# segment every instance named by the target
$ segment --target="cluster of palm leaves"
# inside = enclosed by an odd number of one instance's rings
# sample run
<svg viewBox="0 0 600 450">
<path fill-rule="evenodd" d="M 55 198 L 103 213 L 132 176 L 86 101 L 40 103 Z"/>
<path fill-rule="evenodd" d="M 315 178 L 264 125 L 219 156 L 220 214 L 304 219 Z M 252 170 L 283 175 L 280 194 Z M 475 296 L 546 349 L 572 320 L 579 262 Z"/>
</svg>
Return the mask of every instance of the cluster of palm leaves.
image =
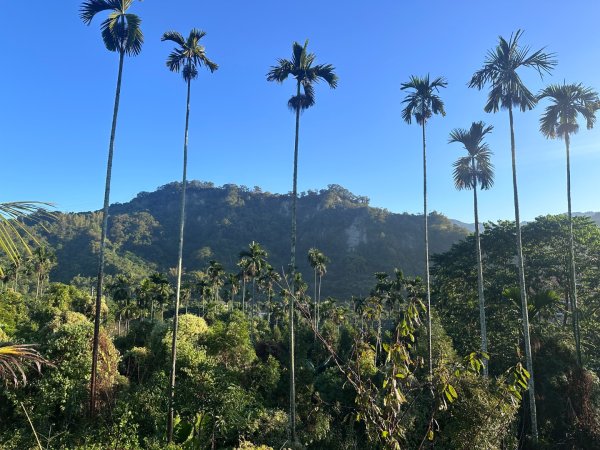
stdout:
<svg viewBox="0 0 600 450">
<path fill-rule="evenodd" d="M 34 345 L 30 344 L 16 344 L 0 342 L 0 381 L 8 382 L 10 379 L 15 386 L 27 383 L 27 378 L 25 370 L 27 366 L 34 366 L 41 373 L 42 364 L 49 365 L 50 363 L 36 350 Z"/>
<path fill-rule="evenodd" d="M 35 238 L 29 231 L 23 220 L 36 213 L 37 217 L 52 216 L 46 208 L 51 207 L 49 203 L 30 201 L 14 202 L 0 203 L 0 249 L 8 258 L 14 270 L 15 285 L 18 281 L 18 271 L 23 262 L 23 252 L 29 254 L 28 265 L 31 269 L 36 271 L 38 281 L 36 295 L 40 293 L 40 285 L 43 281 L 43 276 L 47 273 L 52 260 L 51 255 L 45 247 L 38 247 L 32 251 L 30 243 L 39 244 Z M 33 365 L 40 371 L 42 364 L 51 364 L 30 344 L 14 344 L 0 341 L 0 381 L 7 382 L 11 379 L 15 386 L 26 383 L 27 379 L 25 370 L 26 366 Z M 4 270 L 0 266 L 0 275 L 4 279 L 5 275 Z"/>
</svg>

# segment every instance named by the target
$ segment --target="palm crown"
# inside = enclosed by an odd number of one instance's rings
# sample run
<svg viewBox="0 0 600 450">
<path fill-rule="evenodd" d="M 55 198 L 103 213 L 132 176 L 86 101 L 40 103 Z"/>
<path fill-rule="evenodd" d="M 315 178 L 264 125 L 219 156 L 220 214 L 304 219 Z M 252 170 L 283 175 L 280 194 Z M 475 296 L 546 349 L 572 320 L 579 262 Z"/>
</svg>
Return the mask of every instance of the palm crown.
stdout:
<svg viewBox="0 0 600 450">
<path fill-rule="evenodd" d="M 506 41 L 503 37 L 499 37 L 499 42 L 497 46 L 488 52 L 483 67 L 474 74 L 468 87 L 475 87 L 480 90 L 487 84 L 492 84 L 484 110 L 488 112 L 496 112 L 501 108 L 506 109 L 514 107 L 524 111 L 533 109 L 537 102 L 537 97 L 525 86 L 516 70 L 522 67 L 535 68 L 541 77 L 550 72 L 557 63 L 553 53 L 545 53 L 543 48 L 530 54 L 530 50 L 528 46 L 523 47 L 519 45 L 519 39 L 523 34 L 523 30 L 519 30 Z"/>
<path fill-rule="evenodd" d="M 173 31 L 164 32 L 161 41 L 173 41 L 181 47 L 175 48 L 169 56 L 166 62 L 167 67 L 174 72 L 182 72 L 183 77 L 186 82 L 196 78 L 198 75 L 198 67 L 203 66 L 212 72 L 218 69 L 218 65 L 210 60 L 206 55 L 204 46 L 200 45 L 200 41 L 206 34 L 205 32 L 194 28 L 190 32 L 186 40 L 179 32 Z"/>
<path fill-rule="evenodd" d="M 436 94 L 440 88 L 444 88 L 448 85 L 446 81 L 443 77 L 439 77 L 430 82 L 429 74 L 423 78 L 415 76 L 411 76 L 410 81 L 401 84 L 401 90 L 411 89 L 411 91 L 402 102 L 406 105 L 402 112 L 403 119 L 409 124 L 412 122 L 413 115 L 420 126 L 427 121 L 433 114 L 440 114 L 445 117 L 444 104 L 440 97 Z"/>
<path fill-rule="evenodd" d="M 569 84 L 563 83 L 550 85 L 541 91 L 537 98 L 539 100 L 547 98 L 553 103 L 546 108 L 540 120 L 540 130 L 547 138 L 563 138 L 567 135 L 577 133 L 579 129 L 579 125 L 577 121 L 578 114 L 582 116 L 586 122 L 587 129 L 593 128 L 596 119 L 595 114 L 596 110 L 600 107 L 598 95 L 593 89 L 585 87 L 581 84 Z"/>
<path fill-rule="evenodd" d="M 483 190 L 492 187 L 494 181 L 493 166 L 490 159 L 492 153 L 487 143 L 484 142 L 485 136 L 493 130 L 493 125 L 486 126 L 484 122 L 480 121 L 472 123 L 470 130 L 462 129 L 454 129 L 450 134 L 449 143 L 453 143 L 457 142 L 462 144 L 469 154 L 458 159 L 453 165 L 454 169 L 453 176 L 455 185 L 457 189 L 471 189 L 475 187 L 479 184 Z"/>
<path fill-rule="evenodd" d="M 308 261 L 312 268 L 316 270 L 319 275 L 324 275 L 327 271 L 327 267 L 326 265 L 330 260 L 319 250 L 315 248 L 310 248 L 308 254 Z"/>
<path fill-rule="evenodd" d="M 288 103 L 289 108 L 295 111 L 307 109 L 315 104 L 315 97 L 313 84 L 323 80 L 333 89 L 337 87 L 338 76 L 334 73 L 335 68 L 330 64 L 323 64 L 313 65 L 316 58 L 315 54 L 307 52 L 308 39 L 303 46 L 297 42 L 293 42 L 292 56 L 292 60 L 282 59 L 278 59 L 278 65 L 272 67 L 267 76 L 267 81 L 274 81 L 281 83 L 286 80 L 290 75 L 297 79 L 298 88 L 302 87 L 303 93 L 298 89 L 297 95 L 291 97 Z"/>
<path fill-rule="evenodd" d="M 82 5 L 80 9 L 80 17 L 86 25 L 89 25 L 96 14 L 105 11 L 110 11 L 108 18 L 101 23 L 102 37 L 105 45 L 108 50 L 135 56 L 140 53 L 144 39 L 143 34 L 140 28 L 141 20 L 139 16 L 126 12 L 135 0 L 87 0 Z"/>
</svg>

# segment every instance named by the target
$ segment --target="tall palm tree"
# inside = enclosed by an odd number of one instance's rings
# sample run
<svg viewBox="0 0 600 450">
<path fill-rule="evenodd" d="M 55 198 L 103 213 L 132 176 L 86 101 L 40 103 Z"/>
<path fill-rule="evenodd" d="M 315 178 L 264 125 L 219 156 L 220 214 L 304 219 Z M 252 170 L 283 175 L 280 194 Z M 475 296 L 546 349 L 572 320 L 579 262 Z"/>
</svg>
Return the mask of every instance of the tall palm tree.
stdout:
<svg viewBox="0 0 600 450">
<path fill-rule="evenodd" d="M 239 280 L 240 282 L 238 275 L 234 273 L 229 273 L 226 275 L 227 281 L 228 286 L 229 284 L 230 300 L 231 304 L 230 309 L 233 309 L 236 294 L 239 292 L 240 285 Z"/>
<path fill-rule="evenodd" d="M 207 275 L 210 283 L 213 295 L 213 302 L 220 302 L 220 290 L 223 285 L 225 281 L 225 271 L 221 263 L 214 260 L 211 260 L 206 270 Z"/>
<path fill-rule="evenodd" d="M 94 17 L 101 12 L 108 11 L 110 15 L 101 24 L 103 42 L 107 50 L 119 53 L 119 64 L 108 155 L 102 221 L 101 237 L 99 249 L 99 263 L 96 296 L 91 376 L 90 383 L 90 414 L 95 414 L 96 398 L 96 378 L 99 343 L 100 319 L 103 280 L 104 276 L 105 244 L 107 233 L 113 153 L 120 97 L 123 64 L 125 55 L 136 56 L 141 52 L 143 41 L 143 36 L 140 26 L 142 21 L 137 15 L 127 12 L 134 0 L 88 0 L 81 4 L 80 17 L 86 25 L 90 25 Z"/>
<path fill-rule="evenodd" d="M 51 268 L 55 265 L 56 258 L 54 252 L 47 247 L 42 245 L 34 250 L 29 260 L 33 270 L 35 272 L 37 280 L 36 287 L 36 299 L 43 294 L 44 281 L 45 281 Z"/>
<path fill-rule="evenodd" d="M 322 277 L 327 273 L 327 268 L 326 264 L 330 261 L 323 252 L 316 248 L 311 248 L 308 252 L 308 257 L 309 263 L 313 269 L 314 273 L 314 311 L 315 317 L 314 321 L 315 325 L 315 335 L 318 331 L 319 325 L 320 305 L 321 289 Z"/>
<path fill-rule="evenodd" d="M 265 268 L 266 264 L 267 252 L 261 247 L 259 243 L 252 241 L 249 245 L 249 249 L 241 252 L 240 257 L 246 261 L 245 269 L 252 282 L 252 296 L 250 306 L 250 329 L 252 341 L 254 337 L 254 311 L 256 304 L 255 295 L 256 297 L 256 279 L 261 275 Z"/>
<path fill-rule="evenodd" d="M 191 87 L 191 81 L 198 77 L 198 67 L 205 66 L 211 73 L 218 69 L 218 65 L 211 61 L 206 55 L 204 46 L 200 44 L 200 40 L 205 36 L 205 32 L 194 28 L 190 32 L 186 40 L 179 32 L 173 31 L 165 32 L 160 41 L 171 41 L 178 45 L 167 58 L 166 65 L 172 72 L 181 72 L 187 85 L 187 94 L 183 157 L 182 194 L 181 193 L 179 239 L 177 274 L 177 283 L 175 301 L 175 312 L 173 320 L 173 336 L 172 340 L 169 406 L 168 426 L 168 441 L 172 442 L 173 428 L 173 405 L 175 382 L 176 356 L 176 345 L 180 297 L 181 293 L 182 260 L 184 233 L 186 189 L 188 137 Z"/>
<path fill-rule="evenodd" d="M 250 259 L 246 256 L 242 256 L 238 262 L 236 266 L 240 267 L 239 278 L 242 282 L 242 288 L 241 309 L 244 314 L 246 311 L 246 286 L 249 279 L 249 271 Z"/>
<path fill-rule="evenodd" d="M 478 293 L 480 314 L 481 348 L 482 353 L 487 354 L 487 341 L 483 279 L 482 258 L 481 254 L 477 191 L 478 185 L 484 190 L 491 188 L 494 180 L 493 166 L 490 161 L 491 153 L 488 144 L 484 142 L 485 136 L 492 131 L 493 126 L 486 126 L 483 121 L 473 122 L 469 130 L 463 129 L 454 129 L 450 134 L 449 143 L 462 143 L 469 155 L 459 158 L 454 164 L 454 178 L 455 186 L 458 190 L 467 189 L 472 189 L 473 193 L 475 228 L 476 254 L 478 269 Z M 484 376 L 488 375 L 488 366 L 487 361 L 484 357 Z"/>
<path fill-rule="evenodd" d="M 566 151 L 567 191 L 569 234 L 570 291 L 571 302 L 572 306 L 573 326 L 578 366 L 582 365 L 576 282 L 576 274 L 571 201 L 570 145 L 571 135 L 579 131 L 579 126 L 577 119 L 580 114 L 586 121 L 587 129 L 592 129 L 596 119 L 595 114 L 599 106 L 598 93 L 592 89 L 581 84 L 569 84 L 563 83 L 550 85 L 541 91 L 537 98 L 541 100 L 545 98 L 549 99 L 551 103 L 546 109 L 540 120 L 540 131 L 548 138 L 557 138 L 564 139 Z"/>
<path fill-rule="evenodd" d="M 429 244 L 427 198 L 427 170 L 426 147 L 426 123 L 435 114 L 445 115 L 444 103 L 437 93 L 448 84 L 442 76 L 430 81 L 429 75 L 423 77 L 411 76 L 409 81 L 401 84 L 401 90 L 410 90 L 403 102 L 405 106 L 402 112 L 402 117 L 406 123 L 411 124 L 413 116 L 422 129 L 423 176 L 424 233 L 425 253 L 425 274 L 427 303 L 429 376 L 433 376 L 431 317 L 430 275 L 429 264 Z"/>
<path fill-rule="evenodd" d="M 265 269 L 261 278 L 261 282 L 263 287 L 267 294 L 267 321 L 270 327 L 271 326 L 272 306 L 273 289 L 274 285 L 279 283 L 281 280 L 280 276 L 270 263 L 266 263 Z"/>
<path fill-rule="evenodd" d="M 290 76 L 294 77 L 296 81 L 296 93 L 288 102 L 288 106 L 296 115 L 294 156 L 292 204 L 291 249 L 291 259 L 290 263 L 292 284 L 295 284 L 296 258 L 296 213 L 297 191 L 298 150 L 299 136 L 300 113 L 315 104 L 314 84 L 323 79 L 332 89 L 337 87 L 338 78 L 334 71 L 334 67 L 330 64 L 321 64 L 313 65 L 316 58 L 315 54 L 307 52 L 308 39 L 303 46 L 297 42 L 293 43 L 291 60 L 279 59 L 276 66 L 272 66 L 267 75 L 267 80 L 282 83 Z M 296 442 L 295 380 L 294 345 L 294 302 L 292 298 L 289 307 L 290 336 L 290 429 L 292 442 Z"/>
<path fill-rule="evenodd" d="M 535 69 L 542 78 L 544 73 L 549 74 L 556 64 L 553 54 L 545 52 L 543 48 L 532 53 L 527 46 L 523 47 L 519 44 L 519 40 L 523 34 L 523 30 L 519 30 L 507 40 L 500 36 L 496 47 L 488 52 L 483 67 L 474 74 L 469 82 L 469 86 L 482 90 L 487 84 L 491 85 L 484 111 L 490 113 L 504 109 L 508 110 L 511 142 L 512 174 L 515 216 L 517 257 L 525 347 L 527 369 L 531 375 L 529 381 L 529 399 L 532 437 L 536 442 L 538 437 L 532 356 L 531 350 L 527 298 L 523 261 L 521 231 L 516 166 L 516 151 L 514 131 L 513 109 L 517 108 L 523 112 L 533 109 L 537 102 L 536 96 L 525 86 L 516 70 L 523 68 Z"/>
</svg>

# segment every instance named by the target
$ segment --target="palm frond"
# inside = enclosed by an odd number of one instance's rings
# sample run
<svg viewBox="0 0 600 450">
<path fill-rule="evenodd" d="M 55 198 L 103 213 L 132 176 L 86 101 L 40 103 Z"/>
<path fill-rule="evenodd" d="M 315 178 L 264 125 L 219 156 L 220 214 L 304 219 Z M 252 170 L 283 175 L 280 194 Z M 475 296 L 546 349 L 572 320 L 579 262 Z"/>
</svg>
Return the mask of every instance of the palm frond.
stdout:
<svg viewBox="0 0 600 450">
<path fill-rule="evenodd" d="M 202 59 L 202 65 L 204 66 L 212 73 L 218 69 L 219 68 L 218 64 L 215 63 L 209 59 L 205 56 L 203 56 Z"/>
<path fill-rule="evenodd" d="M 80 17 L 85 24 L 89 26 L 95 15 L 101 12 L 109 10 L 118 10 L 122 7 L 120 1 L 116 0 L 88 0 L 81 4 L 80 11 Z"/>
<path fill-rule="evenodd" d="M 133 14 L 125 14 L 125 18 L 127 25 L 127 36 L 124 45 L 124 51 L 130 56 L 136 56 L 141 53 L 141 51 L 144 40 L 143 34 L 140 27 L 141 23 L 141 19 L 137 15 Z"/>
<path fill-rule="evenodd" d="M 206 36 L 206 32 L 202 30 L 195 28 L 193 28 L 190 32 L 188 38 L 188 45 L 191 46 L 198 43 L 202 38 Z"/>
<path fill-rule="evenodd" d="M 37 220 L 54 217 L 52 213 L 46 209 L 54 206 L 50 203 L 31 201 L 14 202 L 0 203 L 0 251 L 5 253 L 12 263 L 17 264 L 20 262 L 20 256 L 22 251 L 31 254 L 31 250 L 28 241 L 39 244 L 36 238 L 25 224 L 22 219 L 31 218 Z M 3 273 L 0 267 L 0 275 Z"/>
<path fill-rule="evenodd" d="M 324 65 L 318 65 L 312 68 L 313 71 L 316 75 L 316 81 L 323 79 L 331 88 L 335 89 L 337 86 L 338 78 L 334 71 L 335 71 L 335 67 L 329 63 Z"/>
<path fill-rule="evenodd" d="M 185 59 L 185 57 L 179 49 L 174 49 L 169 55 L 166 61 L 166 65 L 170 71 L 176 72 L 180 71 Z"/>
<path fill-rule="evenodd" d="M 294 42 L 292 47 L 292 59 L 291 61 L 294 67 L 300 67 L 304 66 L 303 62 L 306 52 L 308 44 L 308 38 L 305 42 L 304 46 L 303 46 L 297 42 Z"/>
<path fill-rule="evenodd" d="M 42 365 L 53 365 L 48 361 L 30 344 L 22 344 L 0 343 L 0 380 L 8 383 L 12 378 L 12 382 L 15 387 L 20 383 L 24 385 L 27 381 L 25 370 L 27 366 L 34 366 L 40 373 Z"/>
<path fill-rule="evenodd" d="M 267 74 L 267 81 L 273 81 L 281 83 L 287 79 L 290 74 L 291 76 L 293 69 L 293 64 L 291 61 L 284 59 L 278 59 L 278 66 L 272 66 L 270 71 Z"/>
<path fill-rule="evenodd" d="M 474 185 L 473 180 L 473 175 L 471 165 L 471 157 L 465 156 L 460 158 L 453 163 L 454 170 L 453 173 L 453 178 L 455 185 L 456 189 L 460 190 L 467 189 L 472 189 Z"/>
<path fill-rule="evenodd" d="M 164 32 L 162 37 L 161 38 L 161 42 L 167 41 L 171 41 L 181 46 L 185 46 L 186 42 L 184 38 L 179 32 L 175 31 L 166 31 L 168 32 Z"/>
</svg>

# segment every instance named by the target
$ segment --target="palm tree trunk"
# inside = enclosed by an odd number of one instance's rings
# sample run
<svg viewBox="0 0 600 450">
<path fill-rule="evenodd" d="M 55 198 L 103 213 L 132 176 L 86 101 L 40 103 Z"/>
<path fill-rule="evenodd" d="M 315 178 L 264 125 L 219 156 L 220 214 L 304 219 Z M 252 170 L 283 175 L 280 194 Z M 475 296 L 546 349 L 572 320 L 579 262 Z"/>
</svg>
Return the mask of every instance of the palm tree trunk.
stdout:
<svg viewBox="0 0 600 450">
<path fill-rule="evenodd" d="M 314 296 L 313 300 L 314 308 L 314 320 L 313 318 L 314 326 L 314 338 L 316 341 L 317 325 L 317 307 L 318 309 L 317 300 L 317 270 L 315 266 L 314 273 Z"/>
<path fill-rule="evenodd" d="M 316 328 L 317 332 L 319 331 L 320 317 L 320 312 L 321 294 L 321 290 L 322 274 L 320 271 L 319 276 L 318 284 L 317 299 L 317 303 L 316 324 Z"/>
<path fill-rule="evenodd" d="M 429 375 L 431 380 L 433 376 L 432 334 L 431 313 L 430 277 L 429 262 L 429 248 L 428 225 L 427 196 L 427 170 L 426 147 L 426 136 L 425 129 L 426 121 L 423 119 L 422 126 L 423 160 L 423 191 L 424 213 L 424 233 L 425 255 L 425 277 L 426 285 L 427 307 L 427 322 L 428 344 Z"/>
<path fill-rule="evenodd" d="M 18 286 L 19 267 L 18 265 L 17 265 L 15 268 L 14 288 L 14 291 L 17 292 Z"/>
<path fill-rule="evenodd" d="M 96 402 L 96 383 L 99 341 L 100 323 L 101 303 L 103 286 L 106 238 L 108 225 L 109 206 L 110 196 L 110 188 L 115 137 L 119 105 L 123 65 L 125 53 L 122 50 L 119 54 L 119 65 L 111 131 L 108 155 L 105 188 L 104 203 L 103 207 L 101 236 L 99 248 L 99 261 L 97 283 L 95 307 L 94 330 L 92 350 L 92 362 L 90 382 L 90 403 L 89 407 L 91 416 L 95 416 Z"/>
<path fill-rule="evenodd" d="M 252 296 L 250 304 L 250 326 L 251 342 L 254 343 L 254 310 L 256 306 L 255 297 L 255 276 L 253 276 L 252 281 Z"/>
<path fill-rule="evenodd" d="M 243 273 L 242 278 L 243 287 L 242 292 L 242 311 L 245 313 L 246 310 L 245 305 L 246 284 L 246 282 L 245 273 L 244 275 Z"/>
<path fill-rule="evenodd" d="M 475 182 L 473 187 L 474 201 L 475 236 L 476 244 L 476 252 L 478 271 L 478 292 L 480 319 L 481 341 L 481 352 L 487 354 L 487 335 L 486 326 L 485 305 L 483 279 L 482 258 L 480 240 L 479 222 L 478 213 L 477 182 Z M 488 361 L 484 357 L 483 372 L 484 376 L 488 377 Z M 475 163 L 473 159 L 473 170 L 475 174 Z"/>
<path fill-rule="evenodd" d="M 534 377 L 529 324 L 527 294 L 525 280 L 521 232 L 520 216 L 518 196 L 516 165 L 516 152 L 515 143 L 513 114 L 512 107 L 509 107 L 509 112 L 511 143 L 512 169 L 513 180 L 514 202 L 517 242 L 517 258 L 519 277 L 519 284 L 521 299 L 521 304 L 526 360 L 527 369 L 530 375 L 528 386 L 529 394 L 529 402 L 531 422 L 531 430 L 533 441 L 538 442 L 537 415 L 535 399 Z"/>
<path fill-rule="evenodd" d="M 296 283 L 295 279 L 296 269 L 296 226 L 297 180 L 298 158 L 299 131 L 300 117 L 300 109 L 299 106 L 296 110 L 295 137 L 293 177 L 292 208 L 291 243 L 291 259 L 292 295 L 290 299 L 289 312 L 289 319 L 290 335 L 289 339 L 290 353 L 290 430 L 292 443 L 296 443 L 296 410 L 295 399 L 296 395 L 295 390 L 295 351 L 294 347 L 295 343 L 294 328 L 294 306 L 296 291 Z M 297 96 L 300 96 L 300 83 L 298 80 L 297 85 Z"/>
<path fill-rule="evenodd" d="M 570 273 L 571 296 L 572 302 L 572 319 L 574 335 L 576 347 L 576 353 L 578 366 L 582 367 L 582 361 L 580 337 L 579 322 L 577 299 L 576 276 L 574 245 L 574 239 L 572 215 L 570 171 L 570 139 L 569 134 L 565 134 L 565 138 L 567 170 L 567 188 L 568 210 L 569 234 L 569 251 Z"/>
<path fill-rule="evenodd" d="M 35 299 L 37 300 L 39 296 L 40 288 L 40 274 L 38 271 L 36 279 L 37 282 L 36 285 L 36 294 Z"/>
<path fill-rule="evenodd" d="M 272 299 L 272 289 L 270 285 L 268 288 L 268 323 L 269 327 L 271 327 L 271 323 L 272 307 L 271 303 Z"/>
<path fill-rule="evenodd" d="M 167 422 L 167 427 L 168 443 L 172 442 L 173 437 L 174 415 L 175 372 L 176 370 L 176 349 L 180 301 L 182 270 L 182 262 L 184 235 L 187 170 L 188 135 L 190 107 L 191 79 L 187 79 L 187 86 L 186 117 L 184 138 L 183 161 L 182 190 L 180 208 L 180 220 L 177 275 L 177 281 L 175 303 L 175 309 L 173 319 L 173 330 L 171 352 L 171 362 L 169 392 L 169 408 Z"/>
</svg>

